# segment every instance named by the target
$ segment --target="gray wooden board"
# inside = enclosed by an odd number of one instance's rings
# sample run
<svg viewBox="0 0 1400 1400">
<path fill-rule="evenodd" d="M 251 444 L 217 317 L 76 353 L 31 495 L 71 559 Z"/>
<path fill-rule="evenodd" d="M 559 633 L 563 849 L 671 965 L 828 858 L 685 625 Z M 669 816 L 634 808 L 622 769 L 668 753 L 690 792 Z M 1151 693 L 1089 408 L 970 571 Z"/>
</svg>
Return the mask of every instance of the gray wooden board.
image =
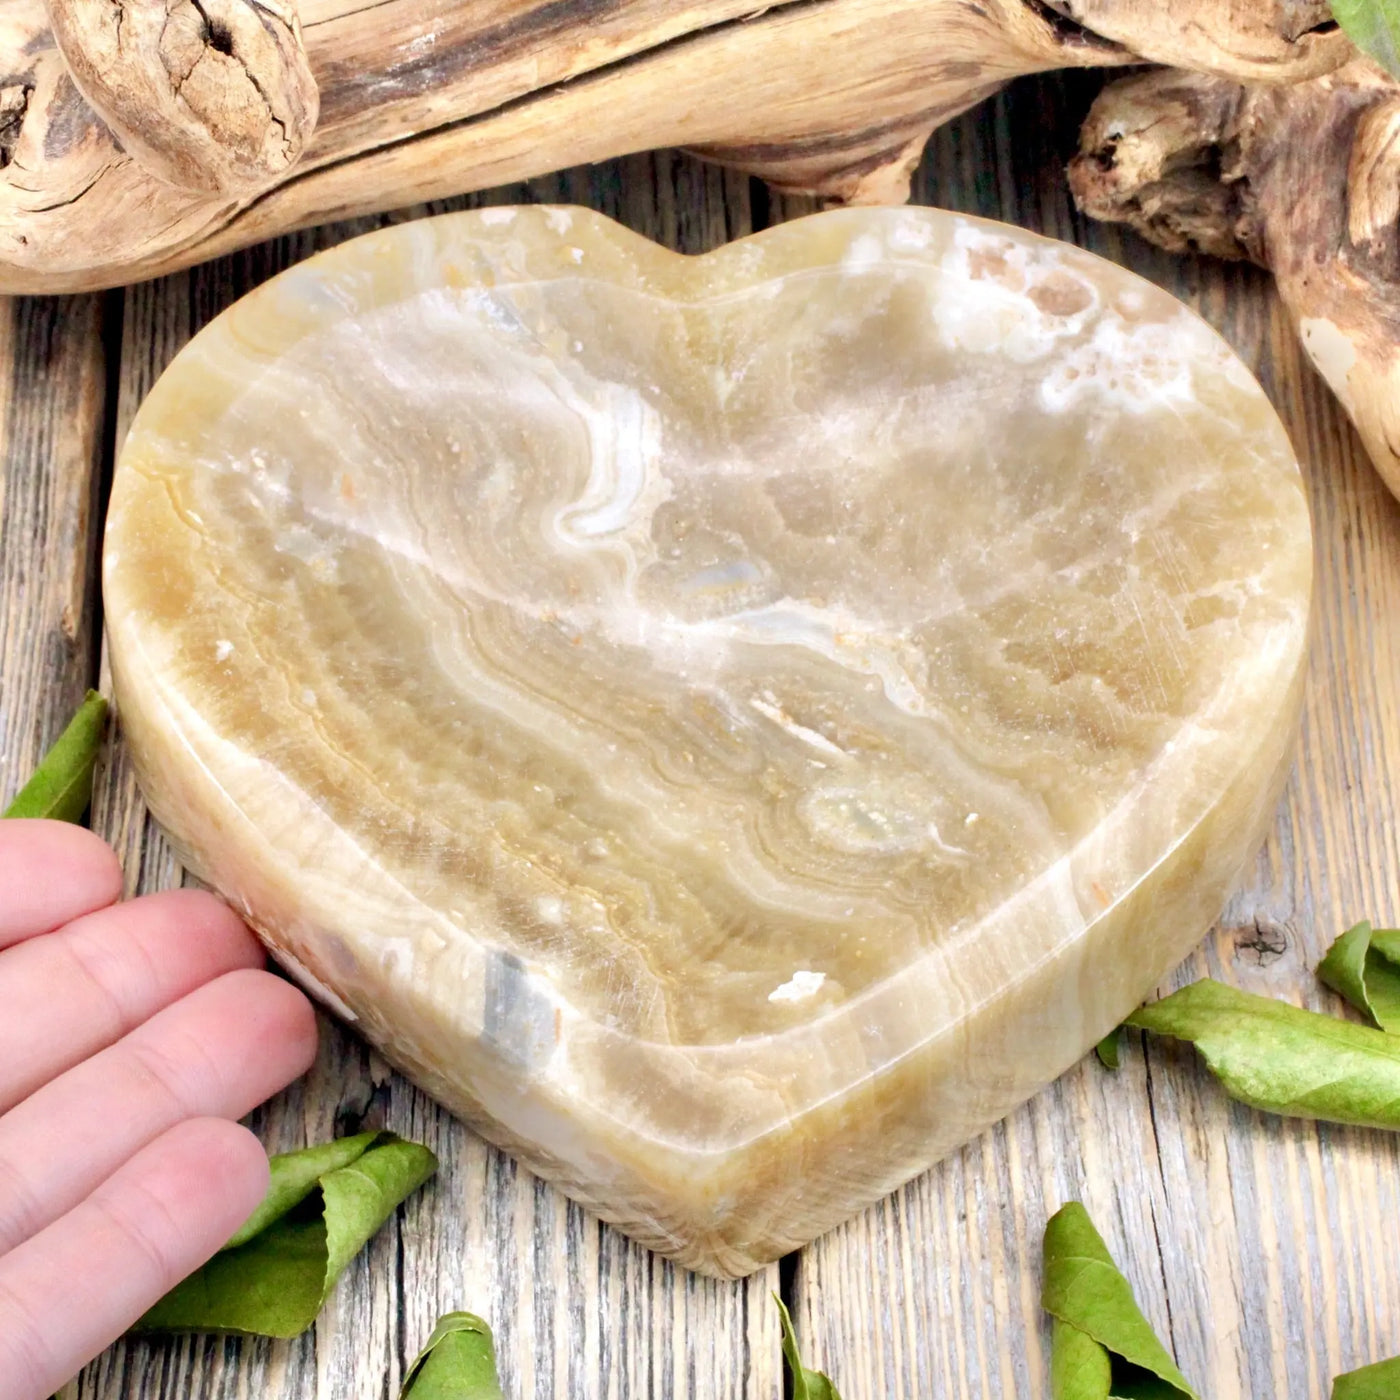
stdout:
<svg viewBox="0 0 1400 1400">
<path fill-rule="evenodd" d="M 444 1162 L 437 1182 L 407 1205 L 354 1266 L 310 1335 L 291 1343 L 207 1339 L 119 1344 L 87 1369 L 63 1400 L 377 1400 L 394 1395 L 405 1364 L 442 1310 L 471 1307 L 496 1325 L 507 1394 L 549 1400 L 677 1396 L 771 1398 L 783 1393 L 774 1312 L 766 1294 L 782 1282 L 812 1364 L 828 1368 L 849 1400 L 1047 1396 L 1047 1333 L 1038 1306 L 1040 1234 L 1047 1214 L 1072 1196 L 1085 1199 L 1153 1321 L 1205 1397 L 1326 1397 L 1332 1373 L 1400 1351 L 1400 1144 L 1388 1136 L 1269 1119 L 1229 1103 L 1182 1048 L 1131 1037 L 1116 1076 L 1089 1060 L 946 1162 L 786 1263 L 742 1284 L 717 1284 L 678 1272 L 596 1222 L 451 1120 L 329 1019 L 314 1072 L 253 1118 L 274 1151 L 366 1126 L 386 1126 L 431 1143 Z M 1380 485 L 1330 396 L 1305 364 L 1266 277 L 1254 270 L 1171 256 L 1072 213 L 1060 166 L 1096 80 L 1073 74 L 1030 81 L 936 133 L 916 181 L 917 200 L 1003 218 L 1080 242 L 1168 286 L 1220 328 L 1260 377 L 1286 420 L 1310 481 L 1318 543 L 1316 634 L 1299 761 L 1270 839 L 1219 926 L 1173 982 L 1205 974 L 1335 1011 L 1311 973 L 1326 943 L 1355 917 L 1400 921 L 1396 775 L 1400 773 L 1400 510 Z M 378 221 L 300 235 L 115 296 L 10 302 L 0 309 L 0 444 L 0 796 L 12 792 L 97 673 L 94 512 L 112 455 L 141 397 L 188 336 L 233 298 L 297 258 Z M 664 154 L 573 171 L 464 202 L 563 200 L 595 206 L 670 246 L 696 252 L 812 207 L 680 156 Z M 183 876 L 148 820 L 115 732 L 99 776 L 93 823 L 119 848 L 132 892 L 177 885 Z M 104 331 L 114 391 L 104 396 Z"/>
<path fill-rule="evenodd" d="M 103 477 L 105 376 L 101 296 L 90 295 L 63 299 L 0 299 L 0 564 L 0 810 L 6 805 L 79 702 L 96 673 L 97 615 L 96 547 Z"/>
</svg>

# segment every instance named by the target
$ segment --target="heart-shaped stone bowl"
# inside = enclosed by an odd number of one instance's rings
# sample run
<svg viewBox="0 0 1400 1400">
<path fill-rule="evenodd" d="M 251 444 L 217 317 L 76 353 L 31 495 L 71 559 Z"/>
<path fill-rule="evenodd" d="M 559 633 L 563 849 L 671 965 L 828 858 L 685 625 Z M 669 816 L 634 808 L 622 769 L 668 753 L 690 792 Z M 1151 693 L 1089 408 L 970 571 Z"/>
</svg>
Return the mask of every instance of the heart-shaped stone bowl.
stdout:
<svg viewBox="0 0 1400 1400">
<path fill-rule="evenodd" d="M 396 227 L 344 244 L 275 278 L 216 319 L 176 358 L 140 410 L 116 471 L 105 555 L 106 621 L 123 726 L 150 806 L 189 865 L 248 917 L 283 964 L 427 1091 L 600 1215 L 688 1267 L 737 1276 L 793 1249 L 928 1166 L 1063 1071 L 1144 996 L 1206 931 L 1271 816 L 1298 715 L 1311 589 L 1311 529 L 1286 435 L 1261 391 L 1216 334 L 1162 291 L 1094 256 L 1016 230 L 921 208 L 835 212 L 784 225 L 696 258 L 680 257 L 582 209 L 486 209 Z"/>
</svg>

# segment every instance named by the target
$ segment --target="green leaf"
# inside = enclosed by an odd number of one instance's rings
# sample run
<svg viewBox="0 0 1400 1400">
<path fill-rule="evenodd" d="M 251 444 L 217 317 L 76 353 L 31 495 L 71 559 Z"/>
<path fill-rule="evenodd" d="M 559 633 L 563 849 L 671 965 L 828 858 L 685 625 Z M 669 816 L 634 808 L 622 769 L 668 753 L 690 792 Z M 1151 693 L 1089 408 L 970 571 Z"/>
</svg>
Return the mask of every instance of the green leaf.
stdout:
<svg viewBox="0 0 1400 1400">
<path fill-rule="evenodd" d="M 400 1400 L 469 1400 L 503 1400 L 496 1367 L 492 1334 L 488 1325 L 478 1317 L 468 1312 L 452 1312 L 440 1319 L 427 1343 L 409 1368 L 400 1395 Z"/>
<path fill-rule="evenodd" d="M 1400 929 L 1374 930 L 1369 922 L 1363 921 L 1353 926 L 1337 939 L 1318 968 L 1319 979 L 1339 993 L 1383 1030 L 1391 1034 L 1400 1034 Z"/>
<path fill-rule="evenodd" d="M 1194 1043 L 1229 1094 L 1252 1107 L 1277 1114 L 1389 1129 L 1400 1128 L 1400 1039 L 1373 1029 L 1244 992 L 1208 978 L 1194 983 L 1156 1003 L 1139 1009 L 1127 1020 L 1130 1025 Z"/>
<path fill-rule="evenodd" d="M 1061 1208 L 1047 1223 L 1044 1239 L 1044 1276 L 1041 1305 L 1056 1320 L 1052 1336 L 1052 1396 L 1057 1400 L 1200 1400 L 1156 1337 L 1137 1306 L 1128 1283 L 1117 1267 L 1083 1206 L 1074 1201 Z"/>
<path fill-rule="evenodd" d="M 1095 1048 L 1096 1055 L 1105 1068 L 1116 1071 L 1120 1066 L 1120 1054 L 1122 1025 L 1114 1028 Z"/>
<path fill-rule="evenodd" d="M 283 1217 L 319 1187 L 323 1176 L 352 1164 L 366 1153 L 382 1135 L 372 1131 L 301 1150 L 274 1156 L 269 1159 L 270 1182 L 264 1200 L 244 1224 L 224 1246 L 227 1251 L 246 1243 Z"/>
<path fill-rule="evenodd" d="M 1331 1400 L 1393 1400 L 1400 1395 L 1400 1357 L 1390 1359 L 1334 1377 Z"/>
<path fill-rule="evenodd" d="M 1055 1317 L 1052 1322 L 1051 1389 L 1053 1400 L 1108 1400 L 1111 1391 L 1112 1367 L 1108 1351 L 1088 1334 Z"/>
<path fill-rule="evenodd" d="M 295 1336 L 309 1327 L 346 1266 L 404 1199 L 431 1177 L 438 1163 L 429 1149 L 386 1133 L 367 1133 L 270 1159 L 271 1185 L 262 1205 L 217 1255 L 158 1302 L 132 1330 L 253 1334 L 284 1338 Z"/>
<path fill-rule="evenodd" d="M 107 701 L 95 691 L 89 691 L 82 705 L 29 780 L 2 814 L 4 818 L 45 818 L 79 824 L 90 803 L 94 768 L 101 745 L 108 711 Z"/>
<path fill-rule="evenodd" d="M 825 1374 L 807 1369 L 802 1364 L 790 1315 L 781 1298 L 774 1294 L 774 1300 L 779 1308 L 782 1332 L 782 1348 L 792 1379 L 792 1391 L 791 1400 L 841 1400 L 837 1390 Z"/>
<path fill-rule="evenodd" d="M 1332 0 L 1331 7 L 1333 16 L 1356 46 L 1375 60 L 1393 76 L 1400 77 L 1400 0 Z"/>
</svg>

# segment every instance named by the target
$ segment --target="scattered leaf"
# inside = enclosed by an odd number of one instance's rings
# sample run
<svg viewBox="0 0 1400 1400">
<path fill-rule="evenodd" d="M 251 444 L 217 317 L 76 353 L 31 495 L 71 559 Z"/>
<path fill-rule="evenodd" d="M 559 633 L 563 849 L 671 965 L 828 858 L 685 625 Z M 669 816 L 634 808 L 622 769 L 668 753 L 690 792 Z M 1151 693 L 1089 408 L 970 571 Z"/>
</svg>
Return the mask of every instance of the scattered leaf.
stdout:
<svg viewBox="0 0 1400 1400">
<path fill-rule="evenodd" d="M 299 1205 L 320 1186 L 322 1177 L 352 1164 L 366 1154 L 381 1136 L 378 1132 L 367 1132 L 296 1151 L 272 1156 L 269 1160 L 269 1186 L 262 1203 L 224 1246 L 225 1251 L 237 1248 L 259 1235 Z"/>
<path fill-rule="evenodd" d="M 409 1368 L 400 1395 L 400 1400 L 503 1400 L 496 1367 L 491 1329 L 482 1319 L 468 1312 L 453 1312 L 441 1318 L 423 1349 Z"/>
<path fill-rule="evenodd" d="M 386 1133 L 367 1133 L 270 1159 L 272 1180 L 263 1204 L 214 1258 L 170 1292 L 136 1324 L 136 1331 L 219 1332 L 291 1338 L 309 1327 L 345 1267 L 403 1201 L 435 1172 L 437 1160 L 427 1148 Z"/>
<path fill-rule="evenodd" d="M 1375 60 L 1393 76 L 1400 77 L 1400 0 L 1332 0 L 1331 7 L 1333 16 L 1356 46 Z"/>
<path fill-rule="evenodd" d="M 1348 930 L 1337 939 L 1318 968 L 1319 979 L 1339 993 L 1383 1030 L 1391 1034 L 1400 1034 L 1400 929 L 1374 930 L 1369 922 L 1363 921 Z"/>
<path fill-rule="evenodd" d="M 1095 1046 L 1095 1053 L 1104 1067 L 1110 1070 L 1117 1070 L 1120 1066 L 1120 1056 L 1122 1025 L 1116 1027 Z"/>
<path fill-rule="evenodd" d="M 1044 1238 L 1044 1276 L 1041 1306 L 1052 1315 L 1052 1397 L 1059 1400 L 1199 1400 L 1147 1323 L 1136 1303 L 1129 1284 L 1118 1269 L 1083 1205 L 1073 1201 L 1060 1209 L 1048 1222 Z"/>
<path fill-rule="evenodd" d="M 1110 1396 L 1112 1384 L 1112 1366 L 1109 1352 L 1090 1335 L 1057 1318 L 1053 1318 L 1051 1346 L 1051 1394 L 1054 1400 L 1104 1400 Z"/>
<path fill-rule="evenodd" d="M 1390 1359 L 1334 1377 L 1331 1400 L 1393 1400 L 1400 1395 L 1400 1357 Z"/>
<path fill-rule="evenodd" d="M 779 1308 L 782 1331 L 782 1348 L 792 1379 L 791 1400 L 841 1400 L 837 1390 L 825 1374 L 807 1369 L 802 1364 L 789 1311 L 776 1293 L 773 1298 Z"/>
<path fill-rule="evenodd" d="M 1276 1114 L 1390 1129 L 1400 1128 L 1400 1040 L 1373 1029 L 1251 994 L 1210 979 L 1198 981 L 1158 1002 L 1141 1008 L 1127 1019 L 1129 1025 L 1194 1043 L 1228 1093 L 1252 1107 Z"/>
<path fill-rule="evenodd" d="M 94 768 L 101 745 L 108 711 L 107 701 L 95 691 L 89 691 L 82 705 L 29 780 L 3 812 L 4 818 L 45 818 L 79 824 L 90 803 Z"/>
</svg>

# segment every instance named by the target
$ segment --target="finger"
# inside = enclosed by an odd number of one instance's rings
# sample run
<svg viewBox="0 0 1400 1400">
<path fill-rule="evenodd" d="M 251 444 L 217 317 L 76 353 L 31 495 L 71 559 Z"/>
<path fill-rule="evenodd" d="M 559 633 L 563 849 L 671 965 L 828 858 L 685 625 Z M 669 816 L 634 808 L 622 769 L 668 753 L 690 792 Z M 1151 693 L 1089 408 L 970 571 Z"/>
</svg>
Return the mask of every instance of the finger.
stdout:
<svg viewBox="0 0 1400 1400">
<path fill-rule="evenodd" d="M 212 1256 L 254 1210 L 267 1189 L 267 1156 L 249 1131 L 230 1122 L 200 1118 L 177 1125 L 141 1150 L 88 1198 L 42 1232 L 0 1260 L 0 1400 L 44 1400 L 136 1321 L 153 1303 Z"/>
<path fill-rule="evenodd" d="M 230 972 L 165 1009 L 122 1040 L 43 1087 L 0 1119 L 0 1253 L 33 1235 L 75 1206 L 140 1148 L 183 1119 L 205 1116 L 237 1119 L 307 1070 L 317 1047 L 314 1014 L 306 998 L 291 985 L 262 970 Z"/>
<path fill-rule="evenodd" d="M 113 906 L 77 920 L 47 937 L 32 939 L 0 953 L 0 1113 L 5 1112 L 59 1074 L 115 1042 L 163 1008 L 228 971 L 263 965 L 262 947 L 232 911 L 208 893 L 182 890 L 153 895 Z"/>
<path fill-rule="evenodd" d="M 66 823 L 34 819 L 0 820 L 0 947 L 56 929 L 69 921 L 113 903 L 121 894 L 122 874 L 114 852 L 101 839 L 85 829 Z"/>
</svg>

